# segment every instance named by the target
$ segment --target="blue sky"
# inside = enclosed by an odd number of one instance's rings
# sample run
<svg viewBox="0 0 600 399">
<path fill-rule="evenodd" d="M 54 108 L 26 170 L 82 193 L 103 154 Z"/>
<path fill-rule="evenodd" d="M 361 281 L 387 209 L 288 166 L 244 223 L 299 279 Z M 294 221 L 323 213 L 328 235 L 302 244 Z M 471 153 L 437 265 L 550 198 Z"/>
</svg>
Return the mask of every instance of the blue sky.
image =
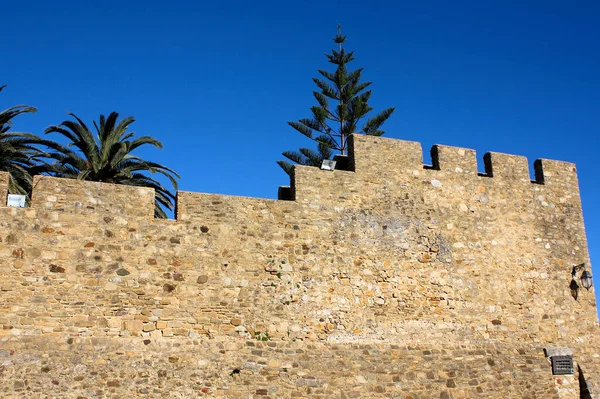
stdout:
<svg viewBox="0 0 600 399">
<path fill-rule="evenodd" d="M 135 116 L 134 132 L 154 136 L 163 142 L 165 149 L 145 151 L 141 155 L 172 167 L 182 175 L 180 186 L 182 190 L 275 198 L 278 186 L 288 184 L 287 177 L 276 164 L 282 151 L 311 145 L 285 123 L 308 115 L 317 68 L 331 68 L 323 55 L 330 51 L 338 22 L 349 37 L 346 48 L 355 52 L 354 68 L 365 67 L 363 78 L 374 82 L 371 105 L 377 110 L 394 105 L 397 111 L 384 126 L 388 137 L 422 142 L 426 157 L 432 144 L 445 144 L 477 149 L 479 161 L 487 150 L 528 156 L 531 165 L 537 157 L 563 160 L 577 163 L 592 260 L 600 255 L 600 211 L 597 206 L 600 192 L 595 174 L 600 125 L 600 4 L 596 1 L 431 1 L 409 2 L 387 1 L 253 1 L 208 2 L 108 1 L 97 2 L 32 0 L 2 4 L 2 39 L 7 45 L 0 68 L 0 83 L 9 85 L 0 96 L 0 109 L 22 102 L 39 107 L 39 113 L 18 118 L 14 129 L 41 134 L 46 126 L 62 122 L 70 110 L 88 122 L 112 111 Z"/>
</svg>

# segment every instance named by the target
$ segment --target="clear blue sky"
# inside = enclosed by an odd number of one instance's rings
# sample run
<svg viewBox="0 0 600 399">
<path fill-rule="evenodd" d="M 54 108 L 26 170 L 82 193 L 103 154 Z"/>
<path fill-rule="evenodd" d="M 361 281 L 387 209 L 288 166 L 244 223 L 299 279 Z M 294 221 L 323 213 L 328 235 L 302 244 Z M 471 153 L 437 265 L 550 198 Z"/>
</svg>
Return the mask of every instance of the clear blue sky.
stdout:
<svg viewBox="0 0 600 399">
<path fill-rule="evenodd" d="M 433 144 L 440 143 L 477 149 L 479 160 L 487 150 L 528 156 L 531 165 L 537 157 L 563 160 L 577 163 L 592 260 L 600 256 L 600 193 L 597 174 L 600 113 L 600 2 L 596 1 L 360 1 L 240 1 L 222 2 L 172 1 L 53 1 L 3 2 L 0 32 L 5 48 L 0 66 L 0 83 L 9 85 L 0 96 L 0 109 L 21 102 L 39 107 L 39 113 L 18 118 L 14 129 L 42 134 L 44 127 L 66 120 L 66 111 L 73 111 L 88 122 L 114 110 L 124 116 L 135 115 L 134 131 L 160 138 L 166 148 L 141 153 L 146 157 L 174 168 L 182 175 L 180 186 L 182 190 L 275 198 L 278 186 L 289 183 L 277 164 L 281 151 L 311 144 L 285 123 L 308 115 L 317 68 L 330 68 L 323 54 L 330 51 L 338 22 L 349 37 L 346 48 L 355 51 L 354 67 L 365 67 L 363 77 L 374 82 L 371 105 L 377 110 L 394 105 L 398 110 L 384 126 L 388 137 L 421 141 L 426 155 Z"/>
</svg>

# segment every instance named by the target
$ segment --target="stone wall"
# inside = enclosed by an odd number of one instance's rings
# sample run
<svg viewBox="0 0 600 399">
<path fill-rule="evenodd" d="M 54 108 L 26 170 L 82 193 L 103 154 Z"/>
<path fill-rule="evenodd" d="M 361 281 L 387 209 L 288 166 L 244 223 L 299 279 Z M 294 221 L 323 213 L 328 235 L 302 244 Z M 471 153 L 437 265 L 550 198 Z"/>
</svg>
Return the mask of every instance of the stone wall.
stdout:
<svg viewBox="0 0 600 399">
<path fill-rule="evenodd" d="M 27 336 L 10 344 L 12 366 L 4 368 L 4 392 L 36 396 L 49 391 L 57 397 L 159 397 L 295 398 L 311 397 L 318 398 L 440 398 L 499 397 L 559 399 L 576 397 L 577 384 L 573 376 L 561 377 L 558 390 L 544 355 L 529 348 L 497 347 L 490 345 L 468 347 L 445 345 L 437 349 L 428 344 L 424 347 L 406 347 L 395 345 L 351 343 L 335 345 L 319 342 L 313 343 L 273 340 L 268 341 L 194 338 L 180 339 L 143 340 L 132 338 L 111 339 L 103 338 L 73 338 L 67 342 L 63 339 L 48 337 L 43 339 Z"/>
<path fill-rule="evenodd" d="M 6 172 L 0 172 L 0 206 L 4 206 L 7 204 L 8 192 L 9 174 Z"/>
<path fill-rule="evenodd" d="M 30 209 L 0 207 L 0 259 L 3 270 L 0 291 L 0 389 L 17 397 L 45 394 L 58 397 L 106 397 L 110 396 L 187 397 L 204 394 L 209 397 L 420 398 L 579 398 L 579 374 L 594 390 L 600 375 L 597 314 L 593 290 L 578 289 L 576 300 L 570 288 L 572 265 L 589 262 L 575 167 L 568 163 L 544 160 L 535 163 L 536 182 L 531 181 L 526 158 L 495 153 L 485 155 L 485 174 L 479 174 L 474 150 L 442 146 L 432 148 L 433 166 L 423 166 L 420 143 L 354 135 L 351 141 L 348 172 L 296 166 L 291 186 L 292 202 L 185 192 L 178 192 L 176 220 L 154 220 L 152 190 L 44 177 L 36 178 Z M 553 376 L 543 348 L 570 348 L 582 372 L 562 377 Z"/>
</svg>

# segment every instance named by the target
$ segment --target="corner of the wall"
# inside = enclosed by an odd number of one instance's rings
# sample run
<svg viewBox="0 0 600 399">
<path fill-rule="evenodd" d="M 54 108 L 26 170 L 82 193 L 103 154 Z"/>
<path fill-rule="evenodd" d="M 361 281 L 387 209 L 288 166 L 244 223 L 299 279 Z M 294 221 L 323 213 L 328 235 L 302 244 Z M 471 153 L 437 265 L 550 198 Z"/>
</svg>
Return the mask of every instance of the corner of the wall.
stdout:
<svg viewBox="0 0 600 399">
<path fill-rule="evenodd" d="M 174 211 L 174 216 L 177 221 L 181 220 L 182 213 L 181 202 L 181 193 L 182 192 L 178 191 L 176 193 Z"/>
<path fill-rule="evenodd" d="M 537 159 L 534 163 L 535 177 L 537 183 L 559 188 L 574 189 L 578 189 L 578 181 L 577 172 L 575 164 L 568 162 L 544 159 Z"/>
<path fill-rule="evenodd" d="M 356 170 L 355 147 L 355 138 L 359 136 L 355 134 L 353 134 L 349 136 L 348 141 L 348 156 L 347 167 L 349 171 L 351 171 L 355 172 Z"/>
<path fill-rule="evenodd" d="M 290 178 L 290 182 L 289 186 L 280 186 L 278 189 L 278 194 L 277 199 L 284 201 L 294 201 L 296 198 L 295 190 L 296 184 L 295 179 L 296 181 L 296 169 L 299 165 L 294 165 L 291 170 Z"/>
<path fill-rule="evenodd" d="M 8 189 L 10 178 L 10 174 L 7 172 L 0 172 L 0 206 L 5 206 L 7 202 L 8 193 Z"/>
</svg>

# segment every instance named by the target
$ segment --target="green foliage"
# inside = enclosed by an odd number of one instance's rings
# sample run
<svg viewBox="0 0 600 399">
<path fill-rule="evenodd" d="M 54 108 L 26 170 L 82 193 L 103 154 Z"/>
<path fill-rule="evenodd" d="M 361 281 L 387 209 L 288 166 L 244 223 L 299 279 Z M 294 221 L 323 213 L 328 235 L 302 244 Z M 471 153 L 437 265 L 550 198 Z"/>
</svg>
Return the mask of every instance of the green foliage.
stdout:
<svg viewBox="0 0 600 399">
<path fill-rule="evenodd" d="M 318 105 L 311 107 L 311 117 L 288 123 L 295 130 L 317 143 L 317 151 L 302 147 L 297 151 L 286 151 L 281 154 L 289 161 L 280 160 L 276 163 L 290 176 L 293 167 L 292 163 L 309 166 L 320 166 L 324 159 L 330 159 L 335 151 L 343 155 L 347 154 L 347 140 L 349 135 L 356 133 L 377 136 L 382 136 L 385 132 L 380 128 L 391 115 L 396 108 L 387 108 L 369 119 L 359 128 L 359 123 L 373 109 L 368 104 L 371 94 L 371 90 L 366 90 L 372 82 L 361 82 L 362 67 L 351 72 L 347 68 L 347 64 L 354 60 L 354 53 L 345 51 L 342 46 L 347 37 L 341 34 L 341 27 L 338 25 L 338 33 L 332 40 L 339 46 L 339 50 L 333 49 L 331 53 L 326 55 L 329 62 L 337 66 L 335 73 L 324 70 L 317 70 L 322 77 L 312 79 L 321 91 L 312 91 Z M 332 99 L 334 104 L 329 104 Z"/>
<path fill-rule="evenodd" d="M 47 139 L 40 142 L 51 149 L 46 156 L 55 161 L 48 166 L 47 173 L 58 177 L 75 178 L 84 180 L 153 188 L 155 192 L 155 217 L 166 218 L 165 208 L 169 210 L 174 209 L 175 195 L 154 178 L 147 176 L 148 172 L 161 174 L 167 177 L 175 191 L 177 187 L 177 180 L 179 176 L 176 172 L 162 165 L 142 159 L 131 154 L 135 150 L 140 147 L 146 145 L 162 148 L 161 142 L 149 136 L 143 136 L 133 140 L 134 133 L 127 130 L 134 121 L 134 117 L 127 117 L 118 122 L 118 113 L 113 112 L 107 117 L 100 115 L 99 123 L 94 121 L 95 134 L 93 134 L 83 121 L 73 113 L 68 114 L 75 120 L 67 120 L 56 126 L 51 126 L 46 129 L 45 133 L 58 133 L 67 138 L 70 142 L 67 147 Z"/>
<path fill-rule="evenodd" d="M 256 340 L 261 341 L 266 341 L 270 340 L 270 337 L 268 332 L 260 332 L 256 331 L 254 332 Z"/>
<path fill-rule="evenodd" d="M 32 181 L 32 171 L 35 165 L 34 158 L 42 153 L 37 148 L 31 145 L 36 141 L 37 137 L 26 133 L 8 131 L 12 128 L 14 118 L 20 114 L 37 112 L 36 108 L 24 105 L 16 105 L 2 111 L 0 111 L 0 171 L 10 172 L 11 177 L 9 184 L 9 192 L 11 193 L 28 195 L 31 189 Z M 1 92 L 6 86 L 0 86 Z"/>
</svg>

